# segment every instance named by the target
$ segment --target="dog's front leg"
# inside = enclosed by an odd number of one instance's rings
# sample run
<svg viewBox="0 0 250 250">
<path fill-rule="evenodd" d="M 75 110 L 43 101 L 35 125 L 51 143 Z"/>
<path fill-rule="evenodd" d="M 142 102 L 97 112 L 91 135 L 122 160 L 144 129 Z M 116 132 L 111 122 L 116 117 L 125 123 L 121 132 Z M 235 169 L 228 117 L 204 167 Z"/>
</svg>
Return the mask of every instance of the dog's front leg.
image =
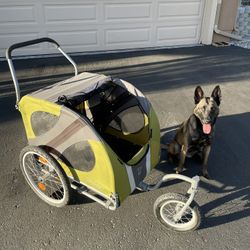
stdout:
<svg viewBox="0 0 250 250">
<path fill-rule="evenodd" d="M 187 152 L 187 147 L 184 145 L 182 145 L 180 153 L 180 158 L 176 172 L 178 175 L 181 171 L 182 172 L 185 161 L 186 156 Z"/>
<path fill-rule="evenodd" d="M 202 168 L 202 172 L 203 176 L 209 179 L 208 168 L 208 159 L 211 149 L 211 145 L 206 145 L 208 146 L 205 146 L 203 153 L 203 159 Z"/>
</svg>

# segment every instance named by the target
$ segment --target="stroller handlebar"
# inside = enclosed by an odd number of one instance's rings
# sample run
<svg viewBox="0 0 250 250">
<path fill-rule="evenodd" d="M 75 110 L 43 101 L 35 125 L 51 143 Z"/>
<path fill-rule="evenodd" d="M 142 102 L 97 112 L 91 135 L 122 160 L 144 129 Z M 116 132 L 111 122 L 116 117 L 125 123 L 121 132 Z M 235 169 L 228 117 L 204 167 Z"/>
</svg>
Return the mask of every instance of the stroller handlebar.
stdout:
<svg viewBox="0 0 250 250">
<path fill-rule="evenodd" d="M 66 58 L 69 62 L 73 65 L 75 73 L 75 76 L 78 75 L 77 65 L 76 64 L 71 57 L 67 54 L 61 49 L 59 44 L 54 40 L 50 38 L 46 37 L 41 38 L 14 44 L 9 47 L 6 51 L 6 57 L 10 70 L 13 82 L 14 82 L 15 89 L 16 95 L 16 107 L 18 110 L 18 104 L 20 100 L 20 90 L 19 85 L 14 66 L 12 62 L 12 55 L 13 50 L 24 47 L 40 43 L 47 42 L 52 43 Z"/>
<path fill-rule="evenodd" d="M 54 40 L 50 38 L 44 37 L 42 38 L 36 39 L 23 42 L 14 44 L 9 47 L 6 51 L 6 58 L 8 59 L 12 59 L 11 52 L 12 54 L 12 51 L 18 48 L 20 48 L 36 44 L 46 42 L 48 42 L 53 44 L 57 47 L 55 48 L 59 48 L 60 47 L 58 43 Z"/>
</svg>

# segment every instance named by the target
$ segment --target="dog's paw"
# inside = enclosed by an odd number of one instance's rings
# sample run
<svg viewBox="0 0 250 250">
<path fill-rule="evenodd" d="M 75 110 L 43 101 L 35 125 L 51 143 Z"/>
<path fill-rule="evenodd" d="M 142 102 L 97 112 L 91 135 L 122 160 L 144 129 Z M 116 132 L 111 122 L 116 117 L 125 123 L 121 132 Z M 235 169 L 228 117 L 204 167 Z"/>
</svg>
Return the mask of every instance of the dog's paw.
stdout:
<svg viewBox="0 0 250 250">
<path fill-rule="evenodd" d="M 207 179 L 210 179 L 210 174 L 209 176 L 208 172 L 204 173 L 203 172 L 203 177 Z"/>
<path fill-rule="evenodd" d="M 176 167 L 178 168 L 174 168 L 176 174 L 179 174 L 187 170 L 185 169 L 187 168 L 181 167 L 183 168 Z"/>
</svg>

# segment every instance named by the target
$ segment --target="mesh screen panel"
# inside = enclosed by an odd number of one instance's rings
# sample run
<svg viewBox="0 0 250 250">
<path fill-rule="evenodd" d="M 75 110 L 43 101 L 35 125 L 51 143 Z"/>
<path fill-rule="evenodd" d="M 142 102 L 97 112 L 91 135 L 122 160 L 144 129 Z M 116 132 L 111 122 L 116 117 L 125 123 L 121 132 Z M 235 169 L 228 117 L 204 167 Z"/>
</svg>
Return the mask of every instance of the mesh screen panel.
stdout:
<svg viewBox="0 0 250 250">
<path fill-rule="evenodd" d="M 90 145 L 87 141 L 81 141 L 68 147 L 62 154 L 67 161 L 66 164 L 76 169 L 83 171 L 90 171 L 94 168 L 95 162 L 95 158 L 94 153 Z"/>
<path fill-rule="evenodd" d="M 141 110 L 138 106 L 134 106 L 127 109 L 118 114 L 116 118 L 115 118 L 110 122 L 109 126 L 113 127 L 113 128 L 126 133 L 135 133 L 140 131 L 144 126 L 144 116 Z"/>
<path fill-rule="evenodd" d="M 41 111 L 35 111 L 31 116 L 31 123 L 34 134 L 37 136 L 41 135 L 45 133 L 55 126 L 59 118 L 59 117 L 49 113 Z"/>
</svg>

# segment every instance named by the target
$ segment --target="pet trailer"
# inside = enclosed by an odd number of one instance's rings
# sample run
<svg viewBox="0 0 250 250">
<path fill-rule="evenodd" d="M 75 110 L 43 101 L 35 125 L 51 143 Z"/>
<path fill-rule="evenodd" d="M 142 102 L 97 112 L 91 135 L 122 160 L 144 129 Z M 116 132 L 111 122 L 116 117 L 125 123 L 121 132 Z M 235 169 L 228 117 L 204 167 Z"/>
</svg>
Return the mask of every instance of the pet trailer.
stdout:
<svg viewBox="0 0 250 250">
<path fill-rule="evenodd" d="M 61 207 L 69 203 L 73 189 L 99 203 L 110 210 L 116 210 L 123 202 L 136 188 L 146 192 L 159 188 L 162 183 L 169 180 L 178 179 L 190 183 L 190 187 L 187 196 L 171 193 L 163 194 L 155 201 L 154 208 L 155 215 L 164 226 L 179 231 L 185 231 L 192 230 L 198 227 L 200 223 L 200 215 L 198 206 L 193 199 L 198 187 L 199 177 L 190 178 L 182 175 L 172 174 L 167 174 L 155 185 L 146 184 L 143 180 L 158 163 L 160 158 L 160 129 L 157 116 L 149 100 L 133 85 L 123 80 L 104 75 L 84 72 L 78 75 L 77 67 L 72 58 L 63 51 L 57 42 L 49 38 L 42 38 L 15 44 L 7 48 L 6 55 L 16 92 L 16 107 L 21 113 L 29 145 L 22 150 L 20 156 L 20 167 L 27 182 L 34 192 L 44 201 L 52 206 Z M 74 66 L 75 76 L 46 87 L 21 97 L 18 81 L 12 61 L 12 50 L 44 42 L 52 43 L 66 58 Z"/>
</svg>

